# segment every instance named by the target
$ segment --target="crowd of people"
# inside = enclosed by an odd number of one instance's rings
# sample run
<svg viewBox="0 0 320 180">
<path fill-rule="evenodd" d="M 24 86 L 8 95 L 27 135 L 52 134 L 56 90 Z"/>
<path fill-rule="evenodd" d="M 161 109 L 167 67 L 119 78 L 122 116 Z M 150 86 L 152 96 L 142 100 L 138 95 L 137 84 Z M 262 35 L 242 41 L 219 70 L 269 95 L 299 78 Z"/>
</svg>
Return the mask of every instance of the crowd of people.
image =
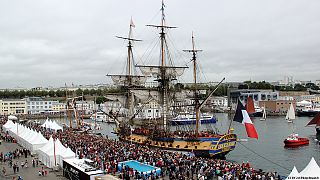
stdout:
<svg viewBox="0 0 320 180">
<path fill-rule="evenodd" d="M 80 158 L 87 158 L 93 160 L 95 168 L 104 170 L 106 173 L 113 174 L 117 174 L 118 170 L 118 163 L 123 161 L 134 160 L 161 168 L 161 174 L 152 173 L 147 177 L 129 168 L 121 168 L 120 177 L 124 179 L 157 179 L 162 177 L 166 177 L 170 179 L 184 180 L 195 179 L 210 179 L 219 177 L 227 180 L 232 179 L 260 179 L 264 180 L 273 179 L 281 179 L 279 175 L 275 172 L 265 172 L 261 169 L 257 170 L 252 167 L 247 163 L 240 164 L 238 163 L 225 160 L 206 158 L 191 156 L 188 154 L 177 152 L 166 151 L 156 148 L 151 148 L 145 145 L 133 144 L 129 142 L 125 142 L 94 135 L 83 132 L 79 132 L 66 128 L 62 133 L 61 131 L 55 132 L 46 129 L 37 124 L 30 123 L 29 126 L 38 131 L 39 131 L 48 139 L 52 136 L 59 139 L 65 146 L 70 148 Z"/>
</svg>

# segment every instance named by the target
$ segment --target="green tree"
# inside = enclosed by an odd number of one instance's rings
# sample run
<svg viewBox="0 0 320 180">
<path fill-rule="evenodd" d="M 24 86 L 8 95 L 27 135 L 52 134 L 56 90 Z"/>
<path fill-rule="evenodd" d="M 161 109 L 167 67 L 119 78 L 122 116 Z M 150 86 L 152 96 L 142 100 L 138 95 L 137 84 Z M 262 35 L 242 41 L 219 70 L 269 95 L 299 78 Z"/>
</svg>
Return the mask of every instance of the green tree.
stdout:
<svg viewBox="0 0 320 180">
<path fill-rule="evenodd" d="M 107 98 L 103 96 L 98 96 L 96 99 L 96 104 L 100 104 L 106 102 Z"/>
<path fill-rule="evenodd" d="M 306 91 L 307 89 L 307 88 L 300 84 L 297 84 L 294 86 L 294 90 L 297 91 Z"/>
<path fill-rule="evenodd" d="M 83 89 L 78 88 L 75 93 L 76 93 L 77 96 L 82 96 L 83 91 L 81 90 Z"/>
<path fill-rule="evenodd" d="M 51 89 L 48 93 L 49 97 L 55 97 L 55 92 L 52 90 Z"/>
<path fill-rule="evenodd" d="M 86 89 L 83 91 L 84 95 L 89 95 L 90 93 L 91 92 L 87 89 Z"/>
<path fill-rule="evenodd" d="M 56 94 L 57 97 L 65 97 L 65 91 L 57 90 L 55 94 Z"/>
</svg>

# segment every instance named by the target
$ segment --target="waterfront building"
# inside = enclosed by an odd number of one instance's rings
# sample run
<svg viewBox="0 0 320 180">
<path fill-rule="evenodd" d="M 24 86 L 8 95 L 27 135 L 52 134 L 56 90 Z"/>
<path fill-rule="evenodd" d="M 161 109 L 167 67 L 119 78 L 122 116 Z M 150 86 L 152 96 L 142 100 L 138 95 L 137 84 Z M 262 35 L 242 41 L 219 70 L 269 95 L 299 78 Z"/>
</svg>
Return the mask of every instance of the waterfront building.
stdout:
<svg viewBox="0 0 320 180">
<path fill-rule="evenodd" d="M 112 111 L 113 112 L 118 112 L 118 111 L 120 112 L 122 107 L 124 107 L 121 104 L 121 102 L 117 100 L 112 100 L 108 99 L 107 101 L 102 104 L 99 105 L 99 108 L 103 110 L 104 112 L 108 113 Z"/>
<path fill-rule="evenodd" d="M 302 96 L 297 96 L 296 99 L 296 101 L 305 101 L 316 102 L 317 99 L 319 99 L 319 95 L 300 95 Z"/>
<path fill-rule="evenodd" d="M 142 116 L 145 118 L 160 118 L 161 116 L 160 110 L 160 105 L 157 100 L 153 99 L 151 100 L 143 106 L 146 108 L 143 108 L 142 112 Z"/>
<path fill-rule="evenodd" d="M 95 109 L 95 105 L 94 101 L 76 101 L 76 108 L 78 112 L 83 112 L 83 114 L 92 114 Z"/>
<path fill-rule="evenodd" d="M 239 101 L 238 100 L 239 97 L 242 102 L 247 102 L 248 97 L 251 97 L 256 105 L 260 101 L 275 101 L 279 99 L 279 93 L 278 91 L 266 90 L 247 89 L 241 89 L 239 90 L 231 90 L 230 92 L 229 99 L 230 97 L 230 102 L 229 106 L 231 106 L 231 104 L 235 104 Z"/>
<path fill-rule="evenodd" d="M 218 96 L 215 96 L 211 97 L 209 101 L 211 102 L 210 104 L 214 105 L 212 106 L 221 107 L 228 107 L 228 101 L 227 96 L 221 96 L 223 97 Z"/>
<path fill-rule="evenodd" d="M 40 97 L 28 97 L 27 99 L 26 97 L 27 107 L 28 114 L 37 114 L 46 113 L 50 113 L 54 112 L 53 109 L 52 105 L 53 103 L 57 103 L 59 101 L 49 100 L 45 100 L 44 98 Z"/>
<path fill-rule="evenodd" d="M 268 112 L 282 113 L 286 113 L 288 110 L 291 104 L 293 104 L 294 109 L 296 109 L 296 101 L 294 100 L 270 100 L 268 101 L 259 101 L 259 106 L 261 107 L 265 107 Z"/>
<path fill-rule="evenodd" d="M 13 114 L 17 115 L 22 114 L 27 114 L 27 104 L 25 99 L 3 99 L 1 100 L 0 101 L 0 114 L 3 115 L 9 115 Z"/>
<path fill-rule="evenodd" d="M 66 108 L 66 103 L 58 102 L 53 102 L 52 105 L 52 110 L 56 112 L 65 112 Z"/>
</svg>

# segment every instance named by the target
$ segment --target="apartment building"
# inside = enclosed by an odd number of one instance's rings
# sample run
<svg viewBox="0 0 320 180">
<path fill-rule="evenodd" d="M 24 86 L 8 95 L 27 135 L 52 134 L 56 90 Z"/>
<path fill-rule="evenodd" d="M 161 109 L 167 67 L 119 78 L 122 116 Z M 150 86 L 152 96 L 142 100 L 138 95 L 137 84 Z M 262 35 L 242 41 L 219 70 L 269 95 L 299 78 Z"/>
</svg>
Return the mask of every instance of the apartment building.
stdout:
<svg viewBox="0 0 320 180">
<path fill-rule="evenodd" d="M 13 114 L 17 115 L 22 114 L 27 114 L 27 105 L 26 100 L 22 99 L 4 99 L 0 100 L 0 114 L 3 115 L 9 115 Z"/>
</svg>

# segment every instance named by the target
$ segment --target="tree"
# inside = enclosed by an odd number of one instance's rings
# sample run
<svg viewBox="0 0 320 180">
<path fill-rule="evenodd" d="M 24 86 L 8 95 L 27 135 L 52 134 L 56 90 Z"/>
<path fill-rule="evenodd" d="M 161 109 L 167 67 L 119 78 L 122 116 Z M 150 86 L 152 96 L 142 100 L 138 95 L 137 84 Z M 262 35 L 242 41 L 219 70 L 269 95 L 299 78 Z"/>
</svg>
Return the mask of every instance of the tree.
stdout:
<svg viewBox="0 0 320 180">
<path fill-rule="evenodd" d="M 305 91 L 308 89 L 300 84 L 295 84 L 294 89 L 294 90 L 299 91 Z"/>
<path fill-rule="evenodd" d="M 100 96 L 96 98 L 96 104 L 101 104 L 105 102 L 106 102 L 107 98 L 103 96 Z"/>
<path fill-rule="evenodd" d="M 83 90 L 79 88 L 78 88 L 75 93 L 76 93 L 77 96 L 82 96 Z"/>
<path fill-rule="evenodd" d="M 57 97 L 64 97 L 65 95 L 65 91 L 57 90 L 55 94 L 56 94 Z"/>
<path fill-rule="evenodd" d="M 84 95 L 89 95 L 89 93 L 90 93 L 88 89 L 85 89 L 83 92 Z"/>
<path fill-rule="evenodd" d="M 304 86 L 307 88 L 309 88 L 313 90 L 319 90 L 319 87 L 313 83 L 308 83 Z"/>
<path fill-rule="evenodd" d="M 52 90 L 51 89 L 48 93 L 49 97 L 54 97 L 55 96 L 55 92 Z"/>
<path fill-rule="evenodd" d="M 96 95 L 96 90 L 94 89 L 90 89 L 89 93 L 91 96 Z"/>
</svg>

